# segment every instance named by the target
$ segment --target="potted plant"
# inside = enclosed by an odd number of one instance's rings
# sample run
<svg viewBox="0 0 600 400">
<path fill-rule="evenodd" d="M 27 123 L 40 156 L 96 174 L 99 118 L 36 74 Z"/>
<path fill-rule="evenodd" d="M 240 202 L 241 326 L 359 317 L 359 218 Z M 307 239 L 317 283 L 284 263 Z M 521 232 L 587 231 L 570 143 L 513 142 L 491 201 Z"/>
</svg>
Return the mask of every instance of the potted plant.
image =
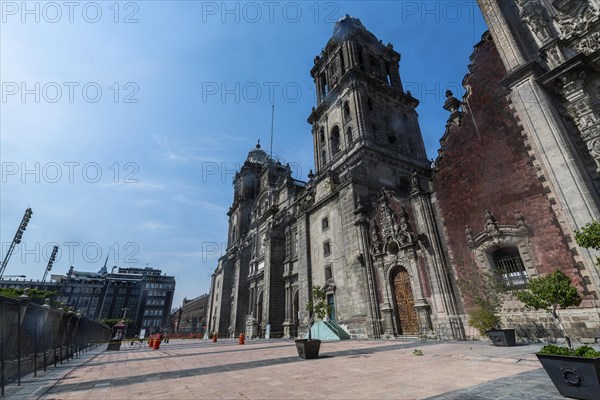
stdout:
<svg viewBox="0 0 600 400">
<path fill-rule="evenodd" d="M 311 293 L 311 298 L 306 305 L 306 310 L 309 314 L 308 339 L 296 339 L 295 343 L 299 356 L 304 359 L 311 359 L 318 358 L 321 342 L 321 340 L 316 339 L 312 339 L 311 333 L 311 329 L 316 319 L 324 319 L 328 312 L 328 308 L 325 291 L 319 286 L 314 286 Z"/>
<path fill-rule="evenodd" d="M 527 289 L 517 292 L 516 297 L 527 306 L 539 310 L 547 310 L 565 338 L 567 346 L 546 345 L 536 355 L 561 395 L 581 399 L 597 400 L 600 393 L 600 353 L 589 346 L 582 346 L 573 350 L 571 341 L 561 321 L 557 308 L 577 307 L 581 302 L 581 298 L 575 287 L 571 286 L 571 279 L 558 269 L 550 275 L 543 277 L 531 279 Z"/>
<path fill-rule="evenodd" d="M 499 314 L 503 304 L 506 288 L 501 278 L 497 275 L 488 271 L 483 271 L 473 262 L 463 263 L 462 273 L 465 278 L 457 280 L 459 287 L 464 297 L 475 307 L 467 312 L 469 317 L 468 321 L 471 326 L 478 330 L 481 336 L 487 335 L 495 346 L 514 346 L 516 343 L 516 338 L 515 329 L 502 329 L 500 325 L 501 320 Z"/>
</svg>

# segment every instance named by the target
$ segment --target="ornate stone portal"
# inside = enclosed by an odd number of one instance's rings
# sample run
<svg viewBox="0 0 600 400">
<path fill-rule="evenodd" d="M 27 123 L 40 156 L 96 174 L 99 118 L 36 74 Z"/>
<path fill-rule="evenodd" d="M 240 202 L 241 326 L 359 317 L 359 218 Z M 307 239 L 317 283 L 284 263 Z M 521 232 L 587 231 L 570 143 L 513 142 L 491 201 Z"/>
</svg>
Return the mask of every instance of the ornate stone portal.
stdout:
<svg viewBox="0 0 600 400">
<path fill-rule="evenodd" d="M 409 215 L 405 207 L 395 194 L 387 190 L 382 190 L 372 219 L 370 223 L 370 247 L 373 264 L 377 266 L 377 282 L 379 282 L 379 291 L 383 296 L 380 306 L 383 319 L 383 331 L 385 336 L 408 335 L 430 335 L 433 329 L 431 322 L 431 309 L 423 295 L 424 292 L 431 292 L 429 287 L 424 290 L 423 285 L 428 286 L 428 282 L 423 282 L 424 271 L 419 265 L 423 261 L 419 255 L 421 247 L 410 222 Z"/>
</svg>

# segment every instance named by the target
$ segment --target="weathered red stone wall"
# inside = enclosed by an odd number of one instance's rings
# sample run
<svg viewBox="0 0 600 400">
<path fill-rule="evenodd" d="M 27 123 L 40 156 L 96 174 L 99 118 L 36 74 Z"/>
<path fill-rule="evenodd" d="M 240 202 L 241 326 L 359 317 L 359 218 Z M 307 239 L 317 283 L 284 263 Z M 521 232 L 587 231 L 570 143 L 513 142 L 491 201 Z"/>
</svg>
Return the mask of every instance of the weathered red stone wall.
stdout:
<svg viewBox="0 0 600 400">
<path fill-rule="evenodd" d="M 470 225 L 474 236 L 483 230 L 485 210 L 490 210 L 500 225 L 516 225 L 514 214 L 517 208 L 525 218 L 525 222 L 531 230 L 530 242 L 532 259 L 539 274 L 545 274 L 560 268 L 577 283 L 581 281 L 575 262 L 566 244 L 566 239 L 559 226 L 523 140 L 520 127 L 512 114 L 506 99 L 508 92 L 500 83 L 506 72 L 493 42 L 488 34 L 481 43 L 477 45 L 470 67 L 470 72 L 464 83 L 470 93 L 463 107 L 464 115 L 460 126 L 452 124 L 441 141 L 441 150 L 433 183 L 450 249 L 455 256 L 472 253 L 465 242 L 465 226 Z"/>
</svg>

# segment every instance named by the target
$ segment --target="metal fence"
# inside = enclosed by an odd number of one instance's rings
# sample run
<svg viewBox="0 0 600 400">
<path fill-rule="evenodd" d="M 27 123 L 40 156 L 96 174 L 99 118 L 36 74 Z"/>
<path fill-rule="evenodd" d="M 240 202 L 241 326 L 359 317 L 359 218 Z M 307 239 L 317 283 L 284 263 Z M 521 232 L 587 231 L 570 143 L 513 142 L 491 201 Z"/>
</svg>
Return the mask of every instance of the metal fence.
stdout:
<svg viewBox="0 0 600 400">
<path fill-rule="evenodd" d="M 111 329 L 97 322 L 86 319 L 71 311 L 66 312 L 62 309 L 54 310 L 47 304 L 42 306 L 32 303 L 28 297 L 11 298 L 0 296 L 0 389 L 3 397 L 5 385 L 16 381 L 19 386 L 22 376 L 32 372 L 37 376 L 37 371 L 41 369 L 45 371 L 48 366 L 57 364 L 74 357 L 85 351 L 90 347 L 110 339 Z"/>
</svg>

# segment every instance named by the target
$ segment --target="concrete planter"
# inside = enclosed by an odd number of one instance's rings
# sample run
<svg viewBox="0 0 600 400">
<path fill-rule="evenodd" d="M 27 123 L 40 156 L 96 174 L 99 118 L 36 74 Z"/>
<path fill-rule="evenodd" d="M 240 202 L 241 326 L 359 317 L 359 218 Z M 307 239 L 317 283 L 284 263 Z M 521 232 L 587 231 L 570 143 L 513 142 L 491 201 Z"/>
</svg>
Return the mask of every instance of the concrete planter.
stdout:
<svg viewBox="0 0 600 400">
<path fill-rule="evenodd" d="M 318 358 L 321 342 L 321 340 L 311 339 L 312 340 L 306 339 L 297 339 L 295 341 L 298 354 L 302 359 L 313 359 Z"/>
<path fill-rule="evenodd" d="M 589 400 L 596 400 L 600 399 L 600 358 L 589 358 L 569 356 L 537 354 L 536 355 L 550 377 L 555 386 L 561 395 L 578 399 Z"/>
<path fill-rule="evenodd" d="M 516 336 L 515 329 L 499 329 L 497 330 L 491 330 L 487 332 L 487 334 L 495 346 L 505 346 L 503 347 L 512 346 L 516 346 Z"/>
</svg>

